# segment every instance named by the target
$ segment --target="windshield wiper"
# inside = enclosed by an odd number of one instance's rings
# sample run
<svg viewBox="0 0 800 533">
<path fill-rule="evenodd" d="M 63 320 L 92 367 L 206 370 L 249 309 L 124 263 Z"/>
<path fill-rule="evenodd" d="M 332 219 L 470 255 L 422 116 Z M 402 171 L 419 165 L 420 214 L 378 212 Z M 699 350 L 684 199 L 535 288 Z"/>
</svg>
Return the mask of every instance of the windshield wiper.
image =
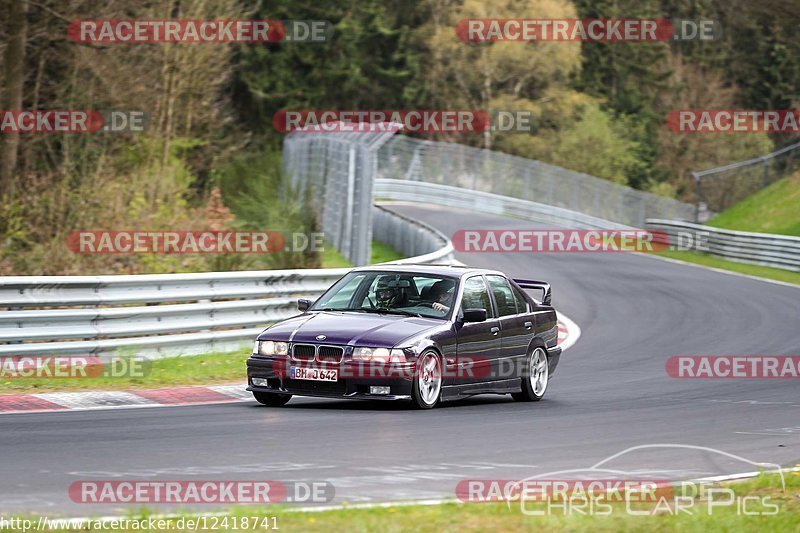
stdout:
<svg viewBox="0 0 800 533">
<path fill-rule="evenodd" d="M 421 314 L 409 311 L 399 309 L 381 308 L 377 307 L 373 308 L 360 307 L 362 308 L 323 308 L 322 311 L 352 311 L 369 313 L 388 314 L 396 314 L 424 318 Z"/>
<path fill-rule="evenodd" d="M 381 308 L 379 307 L 374 309 L 366 308 L 362 308 L 364 311 L 385 314 L 397 314 L 416 317 L 423 318 L 421 314 L 400 309 Z"/>
</svg>

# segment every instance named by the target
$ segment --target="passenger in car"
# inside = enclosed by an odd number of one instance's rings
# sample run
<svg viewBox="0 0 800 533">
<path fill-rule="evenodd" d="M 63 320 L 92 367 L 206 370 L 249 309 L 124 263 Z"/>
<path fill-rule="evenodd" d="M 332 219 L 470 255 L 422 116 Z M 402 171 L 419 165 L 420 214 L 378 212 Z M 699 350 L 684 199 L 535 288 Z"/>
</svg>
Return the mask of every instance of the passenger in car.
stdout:
<svg viewBox="0 0 800 533">
<path fill-rule="evenodd" d="M 433 301 L 431 307 L 436 310 L 444 314 L 449 311 L 453 301 L 455 282 L 451 280 L 440 280 L 432 285 L 429 293 L 430 297 Z"/>
</svg>

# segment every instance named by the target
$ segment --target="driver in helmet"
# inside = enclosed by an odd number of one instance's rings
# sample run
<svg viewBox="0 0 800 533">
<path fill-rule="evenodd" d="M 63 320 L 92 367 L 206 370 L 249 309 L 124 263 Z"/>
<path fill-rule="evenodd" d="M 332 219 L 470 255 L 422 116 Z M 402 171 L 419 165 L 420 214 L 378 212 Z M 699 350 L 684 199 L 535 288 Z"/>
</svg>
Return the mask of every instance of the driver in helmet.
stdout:
<svg viewBox="0 0 800 533">
<path fill-rule="evenodd" d="M 401 307 L 405 299 L 405 293 L 402 287 L 402 282 L 395 280 L 384 279 L 378 281 L 375 291 L 377 307 L 382 308 L 386 308 Z"/>
</svg>

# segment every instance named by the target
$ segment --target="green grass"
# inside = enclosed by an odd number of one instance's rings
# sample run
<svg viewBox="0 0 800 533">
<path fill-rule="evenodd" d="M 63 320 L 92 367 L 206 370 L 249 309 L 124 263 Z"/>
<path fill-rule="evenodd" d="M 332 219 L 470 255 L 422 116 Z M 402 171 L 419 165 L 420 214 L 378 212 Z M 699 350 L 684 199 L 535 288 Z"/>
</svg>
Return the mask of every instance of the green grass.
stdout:
<svg viewBox="0 0 800 533">
<path fill-rule="evenodd" d="M 405 258 L 405 256 L 389 246 L 373 239 L 371 246 L 371 256 L 370 263 L 373 264 L 381 263 Z M 333 246 L 326 242 L 324 248 L 321 259 L 323 268 L 332 268 L 350 267 L 354 266 L 338 252 Z"/>
<path fill-rule="evenodd" d="M 314 512 L 294 512 L 285 507 L 239 507 L 228 512 L 228 531 L 244 530 L 232 527 L 233 517 L 275 517 L 278 531 L 436 532 L 531 531 L 623 531 L 662 532 L 765 531 L 800 532 L 800 476 L 796 474 L 785 474 L 787 484 L 785 493 L 781 488 L 778 475 L 763 475 L 747 482 L 727 484 L 738 497 L 751 496 L 770 499 L 767 503 L 777 505 L 777 514 L 769 516 L 747 516 L 737 513 L 737 506 L 715 507 L 709 514 L 706 500 L 696 500 L 690 512 L 676 514 L 666 511 L 648 516 L 632 516 L 627 514 L 622 504 L 616 504 L 609 516 L 553 513 L 549 516 L 530 516 L 522 513 L 518 504 L 493 503 L 449 504 L 425 506 L 415 505 L 365 509 L 349 509 Z M 750 501 L 748 510 L 767 510 L 759 502 Z M 128 518 L 141 518 L 149 516 L 148 512 L 129 513 Z M 181 516 L 185 519 L 197 516 L 188 513 Z M 190 528 L 184 527 L 173 531 L 184 531 Z M 21 531 L 21 529 L 8 529 L 2 531 Z M 39 517 L 29 516 L 35 522 Z M 724 497 L 718 496 L 716 501 L 721 501 Z"/>
<path fill-rule="evenodd" d="M 168 358 L 145 362 L 144 372 L 137 372 L 137 377 L 55 378 L 0 378 L 0 394 L 28 394 L 59 391 L 152 389 L 179 386 L 189 386 L 232 382 L 245 383 L 246 369 L 245 362 L 251 350 L 245 349 L 237 352 Z"/>
<path fill-rule="evenodd" d="M 730 261 L 700 252 L 688 251 L 669 251 L 653 253 L 653 255 L 665 257 L 724 270 L 780 281 L 800 285 L 800 272 L 796 272 L 774 268 Z"/>
<path fill-rule="evenodd" d="M 331 244 L 326 241 L 324 244 L 324 249 L 321 255 L 321 260 L 322 268 L 349 268 L 353 265 L 337 251 Z"/>
<path fill-rule="evenodd" d="M 743 200 L 712 219 L 706 224 L 718 228 L 753 232 L 783 234 L 800 236 L 800 173 L 794 176 L 782 179 Z M 800 272 L 796 272 L 774 268 L 730 261 L 700 252 L 680 251 L 666 251 L 655 254 L 657 255 L 720 269 L 800 285 Z"/>
<path fill-rule="evenodd" d="M 782 179 L 748 197 L 712 219 L 707 224 L 716 227 L 735 230 L 800 236 L 800 174 Z"/>
<path fill-rule="evenodd" d="M 404 259 L 404 255 L 400 253 L 390 246 L 374 240 L 373 239 L 371 249 L 371 264 L 375 264 Z"/>
</svg>

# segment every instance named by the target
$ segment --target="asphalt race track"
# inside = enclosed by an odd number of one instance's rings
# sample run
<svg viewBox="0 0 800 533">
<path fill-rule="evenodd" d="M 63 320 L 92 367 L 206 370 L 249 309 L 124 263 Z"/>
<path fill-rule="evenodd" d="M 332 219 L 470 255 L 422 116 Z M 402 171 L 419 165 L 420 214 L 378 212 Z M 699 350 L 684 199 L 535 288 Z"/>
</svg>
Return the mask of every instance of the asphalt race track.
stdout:
<svg viewBox="0 0 800 533">
<path fill-rule="evenodd" d="M 500 269 L 512 276 L 549 280 L 553 286 L 553 304 L 580 325 L 583 336 L 564 356 L 543 403 L 520 404 L 507 397 L 479 397 L 425 412 L 410 411 L 396 404 L 294 399 L 283 409 L 264 408 L 252 403 L 167 408 L 0 415 L 0 447 L 3 469 L 0 479 L 0 511 L 84 515 L 124 512 L 128 509 L 71 503 L 66 491 L 77 480 L 105 479 L 329 481 L 336 487 L 335 503 L 452 498 L 461 479 L 518 479 L 565 469 L 586 469 L 610 456 L 641 444 L 673 444 L 709 447 L 718 451 L 671 447 L 631 451 L 608 463 L 612 468 L 674 480 L 757 470 L 756 466 L 722 452 L 752 461 L 794 466 L 800 459 L 800 380 L 741 379 L 695 380 L 669 378 L 663 365 L 671 355 L 800 354 L 800 289 L 626 253 L 570 253 L 530 254 L 458 254 L 464 263 Z M 430 207 L 396 206 L 397 211 L 420 218 L 451 236 L 458 229 L 531 228 L 529 222 Z"/>
</svg>

